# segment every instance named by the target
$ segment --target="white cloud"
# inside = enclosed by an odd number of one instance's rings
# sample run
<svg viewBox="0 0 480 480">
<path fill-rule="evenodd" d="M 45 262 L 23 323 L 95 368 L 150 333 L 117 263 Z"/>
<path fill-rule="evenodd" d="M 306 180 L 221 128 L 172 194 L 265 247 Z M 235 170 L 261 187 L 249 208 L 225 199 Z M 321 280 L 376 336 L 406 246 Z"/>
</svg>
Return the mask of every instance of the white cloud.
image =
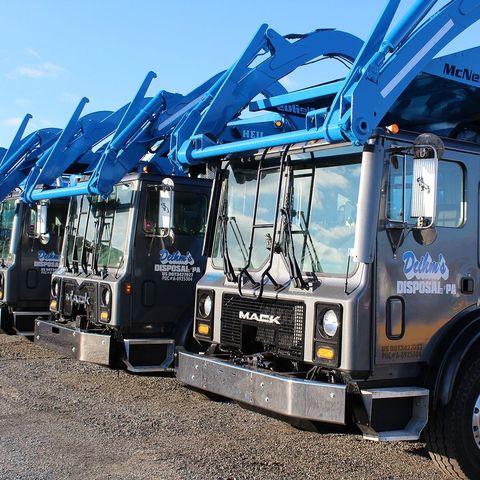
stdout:
<svg viewBox="0 0 480 480">
<path fill-rule="evenodd" d="M 8 118 L 1 121 L 1 123 L 3 126 L 12 127 L 19 127 L 22 121 L 22 118 L 20 117 L 10 117 L 12 118 Z"/>
<path fill-rule="evenodd" d="M 49 62 L 38 63 L 40 64 L 30 65 L 23 65 L 18 67 L 14 70 L 7 74 L 7 78 L 11 79 L 15 79 L 20 77 L 35 78 L 55 78 L 59 77 L 62 73 L 67 72 L 65 68 L 59 65 Z"/>
</svg>

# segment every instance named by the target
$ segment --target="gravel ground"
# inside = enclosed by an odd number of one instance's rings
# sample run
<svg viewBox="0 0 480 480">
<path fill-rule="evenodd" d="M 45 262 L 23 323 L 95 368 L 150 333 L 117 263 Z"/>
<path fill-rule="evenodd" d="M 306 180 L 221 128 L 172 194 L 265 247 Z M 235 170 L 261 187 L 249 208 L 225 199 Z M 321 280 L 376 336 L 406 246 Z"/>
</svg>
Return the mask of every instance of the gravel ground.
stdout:
<svg viewBox="0 0 480 480">
<path fill-rule="evenodd" d="M 7 479 L 240 479 L 403 479 L 441 479 L 422 443 L 400 443 L 378 444 L 362 440 L 361 436 L 351 430 L 326 427 L 321 434 L 301 431 L 283 422 L 245 410 L 235 404 L 214 402 L 179 385 L 173 377 L 135 376 L 94 365 L 77 363 L 34 345 L 24 338 L 0 335 L 0 479 Z"/>
</svg>

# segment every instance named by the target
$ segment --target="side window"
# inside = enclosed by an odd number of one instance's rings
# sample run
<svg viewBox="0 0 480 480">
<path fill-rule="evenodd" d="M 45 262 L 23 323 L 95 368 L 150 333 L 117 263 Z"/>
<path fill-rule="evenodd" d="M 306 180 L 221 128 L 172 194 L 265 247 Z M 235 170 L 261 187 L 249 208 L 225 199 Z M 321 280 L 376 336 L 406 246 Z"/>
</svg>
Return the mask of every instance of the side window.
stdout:
<svg viewBox="0 0 480 480">
<path fill-rule="evenodd" d="M 174 199 L 173 226 L 174 234 L 187 235 L 196 235 L 205 233 L 207 211 L 208 207 L 208 199 L 207 195 L 198 193 L 180 191 L 176 190 Z"/>
<path fill-rule="evenodd" d="M 463 225 L 465 220 L 464 183 L 464 171 L 459 163 L 447 161 L 439 161 L 438 177 L 436 226 L 441 227 L 457 228 Z M 393 156 L 390 164 L 389 181 L 387 196 L 386 216 L 389 220 L 413 224 L 417 221 L 410 217 L 412 184 L 413 160 L 411 156 Z"/>
<path fill-rule="evenodd" d="M 437 202 L 437 225 L 441 227 L 449 227 L 453 228 L 460 227 L 465 222 L 464 213 L 464 175 L 462 167 L 458 163 L 441 161 L 439 168 Z"/>
<path fill-rule="evenodd" d="M 63 236 L 65 228 L 66 218 L 68 207 L 68 205 L 63 203 L 50 203 L 47 213 L 48 232 L 59 237 Z"/>
</svg>

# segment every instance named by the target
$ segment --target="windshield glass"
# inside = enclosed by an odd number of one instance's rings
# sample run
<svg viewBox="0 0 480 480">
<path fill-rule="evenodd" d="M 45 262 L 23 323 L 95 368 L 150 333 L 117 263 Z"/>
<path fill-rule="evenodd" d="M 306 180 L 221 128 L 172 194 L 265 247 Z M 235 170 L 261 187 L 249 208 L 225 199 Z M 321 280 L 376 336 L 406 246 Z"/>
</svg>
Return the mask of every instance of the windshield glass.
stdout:
<svg viewBox="0 0 480 480">
<path fill-rule="evenodd" d="M 279 169 L 272 166 L 261 173 L 257 212 L 253 237 L 251 270 L 260 269 L 266 262 L 270 253 L 277 194 L 281 188 L 281 199 L 285 199 L 279 210 L 283 210 L 283 222 L 278 221 L 280 245 L 279 254 L 294 256 L 301 271 L 305 273 L 345 274 L 349 252 L 354 243 L 361 160 L 360 155 L 313 159 L 312 154 L 303 154 L 288 160 L 282 182 L 279 186 Z M 214 265 L 219 268 L 223 267 L 224 236 L 225 228 L 228 255 L 234 269 L 242 269 L 248 262 L 248 252 L 252 234 L 257 178 L 256 164 L 232 163 L 227 166 L 223 181 L 212 257 Z M 280 226 L 289 220 L 290 229 Z"/>
<path fill-rule="evenodd" d="M 15 214 L 16 204 L 16 200 L 14 199 L 5 200 L 0 203 L 0 259 L 5 260 L 9 258 L 10 245 L 12 236 L 13 223 Z"/>
<path fill-rule="evenodd" d="M 335 164 L 329 163 L 328 159 L 320 159 L 313 164 L 302 166 L 294 166 L 291 175 L 291 203 L 290 216 L 295 257 L 302 272 L 312 272 L 330 274 L 345 274 L 349 251 L 354 245 L 359 184 L 361 166 L 359 157 L 347 157 L 343 158 L 335 158 Z"/>
<path fill-rule="evenodd" d="M 115 187 L 111 195 L 104 202 L 97 197 L 95 207 L 99 215 L 99 228 L 97 237 L 98 241 L 97 248 L 98 265 L 100 268 L 105 267 L 120 267 L 123 261 L 128 235 L 128 222 L 129 212 L 132 201 L 132 191 L 130 185 L 122 184 Z"/>
<path fill-rule="evenodd" d="M 83 270 L 86 274 L 89 270 L 97 274 L 99 269 L 104 269 L 109 267 L 118 268 L 122 267 L 128 236 L 128 219 L 133 193 L 130 185 L 122 184 L 114 187 L 112 194 L 105 200 L 98 196 L 85 196 L 72 201 L 67 228 L 66 252 L 65 256 L 66 266 L 76 272 Z"/>
<path fill-rule="evenodd" d="M 228 251 L 232 266 L 236 269 L 242 268 L 247 264 L 248 256 L 248 247 L 250 243 L 256 191 L 257 175 L 256 164 L 251 166 L 239 163 L 231 164 L 227 167 L 223 181 L 219 212 L 219 216 L 223 217 L 221 221 L 226 232 Z M 273 168 L 262 172 L 260 180 L 260 189 L 257 209 L 256 226 L 253 237 L 252 256 L 250 266 L 254 270 L 260 268 L 267 260 L 269 253 L 267 248 L 268 236 L 273 234 L 273 226 L 278 185 L 279 169 Z M 213 258 L 215 266 L 221 266 L 223 255 L 221 241 L 221 227 L 216 229 Z"/>
</svg>

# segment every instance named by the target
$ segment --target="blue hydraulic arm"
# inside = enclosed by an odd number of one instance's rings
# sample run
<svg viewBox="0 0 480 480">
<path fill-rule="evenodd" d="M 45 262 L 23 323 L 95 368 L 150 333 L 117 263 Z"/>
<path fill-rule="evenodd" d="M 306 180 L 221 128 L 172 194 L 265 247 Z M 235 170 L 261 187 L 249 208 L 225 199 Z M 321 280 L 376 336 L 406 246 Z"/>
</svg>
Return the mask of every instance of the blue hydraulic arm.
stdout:
<svg viewBox="0 0 480 480">
<path fill-rule="evenodd" d="M 271 121 L 265 119 L 240 121 L 234 125 L 229 123 L 236 120 L 242 109 L 260 92 L 267 96 L 281 94 L 286 91 L 277 81 L 298 67 L 322 55 L 336 56 L 349 60 L 353 59 L 361 48 L 362 41 L 352 35 L 332 30 L 323 30 L 292 38 L 285 38 L 263 25 L 239 61 L 227 71 L 217 75 L 186 96 L 161 91 L 140 109 L 138 105 L 154 75 L 150 73 L 126 113 L 113 138 L 105 150 L 88 181 L 69 187 L 46 191 L 34 189 L 39 185 L 39 181 L 30 183 L 25 196 L 29 202 L 43 199 L 70 195 L 93 194 L 108 196 L 115 184 L 137 165 L 145 154 L 153 149 L 155 154 L 151 160 L 162 173 L 172 173 L 172 167 L 164 156 L 169 150 L 172 131 L 175 137 L 172 141 L 173 151 L 184 135 L 188 136 L 199 118 L 208 120 L 216 137 L 227 142 L 244 138 L 255 138 L 275 133 L 276 119 L 290 124 L 280 131 L 296 129 L 295 119 L 271 117 Z M 256 57 L 264 51 L 270 54 L 268 59 L 255 66 L 251 66 Z M 206 108 L 209 113 L 205 116 L 201 115 Z M 218 115 L 222 115 L 222 121 L 217 120 Z"/>
<path fill-rule="evenodd" d="M 154 98 L 146 99 L 145 94 L 151 82 L 156 75 L 150 71 L 133 100 L 129 105 L 113 137 L 99 159 L 88 181 L 80 183 L 74 186 L 49 190 L 41 190 L 37 188 L 40 184 L 40 176 L 30 182 L 25 192 L 25 199 L 30 202 L 42 199 L 85 194 L 98 194 L 105 197 L 109 195 L 115 184 L 127 173 L 137 166 L 143 156 L 149 152 L 151 148 L 155 147 L 155 157 L 159 158 L 158 154 L 169 149 L 162 144 L 184 113 L 192 108 L 202 99 L 204 95 L 217 85 L 219 80 L 225 74 L 218 74 L 187 95 L 173 94 L 162 90 Z M 165 161 L 161 166 L 165 170 Z"/>
<path fill-rule="evenodd" d="M 106 111 L 99 111 L 80 117 L 84 107 L 88 102 L 88 98 L 82 98 L 67 125 L 58 139 L 53 148 L 40 157 L 30 172 L 25 182 L 25 187 L 23 197 L 25 201 L 32 202 L 31 193 L 37 185 L 51 185 L 63 174 L 84 172 L 89 168 L 93 167 L 98 158 L 91 150 L 100 144 L 117 129 L 128 108 L 128 104 L 114 112 Z"/>
<path fill-rule="evenodd" d="M 33 116 L 30 114 L 26 114 L 21 123 L 9 147 L 2 158 L 0 165 L 2 165 L 2 161 L 7 159 L 9 156 L 19 148 L 28 123 Z"/>
<path fill-rule="evenodd" d="M 425 20 L 426 16 L 438 1 L 432 0 L 418 0 L 391 32 L 387 32 L 401 0 L 390 0 L 371 34 L 358 55 L 345 80 L 334 87 L 339 89 L 331 106 L 308 112 L 306 129 L 224 145 L 208 145 L 199 141 L 198 132 L 183 146 L 177 158 L 184 165 L 194 164 L 209 158 L 245 151 L 293 143 L 322 139 L 332 142 L 350 140 L 357 144 L 364 144 L 384 116 L 416 75 L 425 69 L 434 68 L 433 57 L 454 38 L 480 18 L 480 0 L 451 0 L 448 4 Z M 314 100 L 324 93 L 325 85 L 316 89 L 307 90 L 269 100 L 273 104 L 310 100 Z M 257 109 L 269 104 L 255 102 Z"/>
<path fill-rule="evenodd" d="M 453 0 L 425 21 L 423 20 L 438 0 L 418 0 L 391 32 L 387 32 L 401 0 L 391 0 L 387 5 L 376 26 L 363 48 L 343 86 L 342 90 L 338 93 L 326 118 L 318 118 L 312 114 L 316 127 L 321 130 L 327 140 L 334 142 L 348 139 L 362 145 L 399 96 L 414 78 L 433 58 L 448 43 L 480 18 L 480 0 Z"/>
<path fill-rule="evenodd" d="M 238 115 L 254 97 L 261 93 L 267 96 L 276 95 L 275 88 L 280 80 L 297 68 L 319 57 L 334 57 L 352 62 L 362 47 L 361 40 L 350 34 L 335 30 L 319 30 L 303 35 L 292 35 L 284 37 L 266 25 L 262 26 L 239 59 L 228 71 L 219 90 L 186 115 L 174 132 L 171 140 L 170 159 L 176 164 L 184 167 L 198 162 L 190 155 L 190 151 L 217 143 L 221 134 L 227 123 Z M 263 54 L 268 54 L 267 58 L 257 65 L 251 66 L 256 59 Z"/>
<path fill-rule="evenodd" d="M 45 128 L 36 131 L 22 139 L 23 134 L 32 115 L 27 115 L 24 119 L 8 150 L 0 163 L 0 201 L 4 199 L 7 195 L 22 183 L 28 174 L 33 165 L 39 157 L 49 150 L 59 137 L 61 130 L 56 128 Z"/>
</svg>

